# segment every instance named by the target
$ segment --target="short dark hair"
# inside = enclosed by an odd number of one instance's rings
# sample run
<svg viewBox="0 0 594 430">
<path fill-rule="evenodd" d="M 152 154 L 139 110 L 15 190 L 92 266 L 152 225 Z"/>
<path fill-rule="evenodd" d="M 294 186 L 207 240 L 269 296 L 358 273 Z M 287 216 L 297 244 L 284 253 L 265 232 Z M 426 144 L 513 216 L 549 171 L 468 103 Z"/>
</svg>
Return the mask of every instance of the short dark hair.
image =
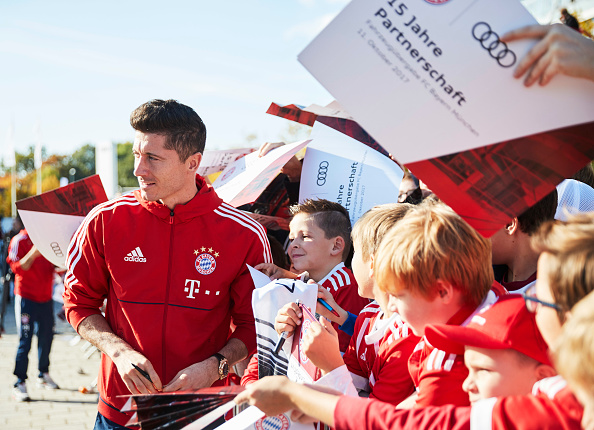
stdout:
<svg viewBox="0 0 594 430">
<path fill-rule="evenodd" d="M 141 105 L 132 112 L 130 118 L 130 124 L 136 130 L 145 133 L 152 133 L 168 137 L 164 148 L 175 150 L 182 162 L 192 155 L 204 151 L 206 136 L 206 129 L 202 120 L 193 109 L 174 100 L 163 100 L 155 99 Z"/>
<path fill-rule="evenodd" d="M 589 163 L 573 175 L 572 179 L 582 182 L 594 188 L 594 170 L 592 165 L 593 164 Z"/>
<path fill-rule="evenodd" d="M 557 209 L 558 199 L 557 191 L 555 188 L 554 190 L 534 205 L 519 216 L 518 215 L 519 226 L 520 230 L 526 234 L 531 235 L 535 233 L 544 222 L 553 220 Z"/>
<path fill-rule="evenodd" d="M 290 207 L 290 211 L 293 216 L 301 213 L 311 215 L 317 225 L 324 233 L 327 240 L 338 236 L 342 237 L 345 243 L 345 247 L 342 254 L 343 262 L 347 258 L 351 248 L 351 224 L 348 212 L 343 206 L 338 203 L 323 199 L 306 199 L 303 203 L 297 204 Z"/>
</svg>

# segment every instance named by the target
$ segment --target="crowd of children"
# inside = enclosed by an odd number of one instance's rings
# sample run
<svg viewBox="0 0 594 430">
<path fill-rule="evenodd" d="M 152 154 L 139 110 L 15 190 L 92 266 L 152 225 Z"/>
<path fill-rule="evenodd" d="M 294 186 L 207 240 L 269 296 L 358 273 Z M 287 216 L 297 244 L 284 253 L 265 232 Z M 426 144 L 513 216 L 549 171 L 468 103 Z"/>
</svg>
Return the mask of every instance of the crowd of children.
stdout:
<svg viewBox="0 0 594 430">
<path fill-rule="evenodd" d="M 566 221 L 548 221 L 532 235 L 531 244 L 539 256 L 537 282 L 522 294 L 509 293 L 493 279 L 490 244 L 444 204 L 431 199 L 413 207 L 393 205 L 375 208 L 359 220 L 353 231 L 355 254 L 353 265 L 361 294 L 379 301 L 364 308 L 357 319 L 350 345 L 342 358 L 338 350 L 337 334 L 324 317 L 316 330 L 309 330 L 305 345 L 308 356 L 325 374 L 340 373 L 352 377 L 352 389 L 344 389 L 344 383 L 335 386 L 341 393 L 296 384 L 283 377 L 268 377 L 249 385 L 236 401 L 250 401 L 269 415 L 293 409 L 293 419 L 320 421 L 339 429 L 390 428 L 579 428 L 582 420 L 586 429 L 591 419 L 592 391 L 586 363 L 593 353 L 587 340 L 589 312 L 581 306 L 579 325 L 569 337 L 561 335 L 565 321 L 571 322 L 572 309 L 594 286 L 594 214 L 577 215 Z M 277 330 L 281 332 L 300 324 L 299 311 L 289 305 L 279 311 Z M 549 350 L 554 345 L 556 361 L 554 365 Z M 326 293 L 319 294 L 340 309 Z M 557 374 L 557 369 L 567 376 L 567 382 Z"/>
</svg>

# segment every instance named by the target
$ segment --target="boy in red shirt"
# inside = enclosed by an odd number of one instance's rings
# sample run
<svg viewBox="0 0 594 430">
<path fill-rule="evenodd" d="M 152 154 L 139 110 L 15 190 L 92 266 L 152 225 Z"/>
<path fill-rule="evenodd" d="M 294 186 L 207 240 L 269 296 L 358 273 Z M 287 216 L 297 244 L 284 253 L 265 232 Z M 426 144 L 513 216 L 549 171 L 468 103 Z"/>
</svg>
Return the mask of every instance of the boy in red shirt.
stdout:
<svg viewBox="0 0 594 430">
<path fill-rule="evenodd" d="M 493 303 L 506 291 L 493 280 L 490 242 L 479 234 L 448 207 L 442 203 L 426 202 L 403 218 L 398 229 L 393 229 L 381 244 L 376 261 L 376 279 L 381 288 L 390 293 L 390 306 L 397 311 L 417 336 L 423 336 L 427 324 L 465 325 L 480 308 Z M 445 352 L 434 347 L 423 338 L 409 359 L 409 370 L 417 391 L 416 406 L 436 406 L 448 404 L 469 405 L 468 395 L 461 387 L 468 374 L 461 355 Z"/>
<path fill-rule="evenodd" d="M 290 243 L 288 251 L 295 273 L 290 272 L 271 264 L 261 264 L 255 267 L 273 279 L 284 278 L 298 278 L 297 273 L 308 272 L 309 278 L 329 291 L 337 304 L 343 309 L 357 315 L 370 301 L 359 295 L 357 282 L 352 271 L 344 265 L 351 248 L 350 232 L 351 228 L 348 212 L 340 204 L 323 199 L 313 200 L 309 199 L 302 203 L 291 207 L 293 218 L 290 224 Z M 342 331 L 338 336 L 341 352 L 346 351 L 350 341 L 350 336 Z"/>
<path fill-rule="evenodd" d="M 338 378 L 348 386 L 347 392 L 355 394 L 355 388 L 361 396 L 375 398 L 397 405 L 415 391 L 407 367 L 407 361 L 419 339 L 403 321 L 398 314 L 387 310 L 388 294 L 379 289 L 373 277 L 374 263 L 374 256 L 383 238 L 414 206 L 405 203 L 376 206 L 364 214 L 353 227 L 352 237 L 355 252 L 352 263 L 353 271 L 359 286 L 359 295 L 377 300 L 364 308 L 356 319 L 353 335 L 348 348 L 343 357 L 339 353 L 335 330 L 324 320 L 310 328 L 304 340 L 304 350 L 313 363 L 321 370 L 323 375 L 328 375 L 330 386 Z M 333 302 L 327 293 L 322 296 L 342 317 L 338 318 L 319 305 L 317 311 L 329 320 L 344 324 L 346 312 Z M 292 326 L 300 323 L 300 319 L 294 320 L 291 316 L 299 309 L 291 303 L 284 314 L 276 316 Z M 289 328 L 283 323 L 279 323 L 276 328 L 281 332 Z M 289 314 L 288 309 L 294 311 Z"/>
</svg>

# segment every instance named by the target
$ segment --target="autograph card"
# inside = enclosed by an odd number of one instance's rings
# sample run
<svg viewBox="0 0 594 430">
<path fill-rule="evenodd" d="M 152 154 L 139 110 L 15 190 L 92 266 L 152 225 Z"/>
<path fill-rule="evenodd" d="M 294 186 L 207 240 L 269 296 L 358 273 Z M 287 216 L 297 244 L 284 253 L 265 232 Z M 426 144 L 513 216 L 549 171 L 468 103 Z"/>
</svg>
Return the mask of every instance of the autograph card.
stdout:
<svg viewBox="0 0 594 430">
<path fill-rule="evenodd" d="M 499 40 L 499 35 L 522 26 L 537 23 L 517 0 L 354 0 L 299 54 L 299 60 L 372 137 L 404 164 L 437 157 L 537 133 L 594 121 L 594 82 L 557 75 L 549 85 L 525 88 L 521 80 L 513 78 L 513 69 L 535 41 L 531 40 L 514 42 L 506 45 Z"/>
</svg>

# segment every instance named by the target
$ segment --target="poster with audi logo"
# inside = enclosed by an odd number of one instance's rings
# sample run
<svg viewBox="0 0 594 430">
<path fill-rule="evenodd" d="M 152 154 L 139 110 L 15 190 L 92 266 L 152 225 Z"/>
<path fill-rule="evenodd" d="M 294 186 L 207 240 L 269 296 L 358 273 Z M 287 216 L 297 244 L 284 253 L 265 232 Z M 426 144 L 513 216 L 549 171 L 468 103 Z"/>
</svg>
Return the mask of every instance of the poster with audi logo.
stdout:
<svg viewBox="0 0 594 430">
<path fill-rule="evenodd" d="M 66 252 L 72 237 L 86 215 L 97 205 L 108 200 L 99 175 L 94 175 L 59 188 L 31 197 L 17 201 L 16 205 L 24 225 L 33 243 L 44 257 L 53 264 L 61 268 L 65 268 Z"/>
<path fill-rule="evenodd" d="M 226 167 L 213 183 L 218 195 L 226 202 L 235 207 L 254 202 L 277 175 L 282 167 L 298 152 L 309 144 L 309 140 L 304 140 L 276 148 L 260 158 L 257 152 L 253 152 L 237 160 Z"/>
<path fill-rule="evenodd" d="M 537 40 L 527 40 L 503 43 L 499 36 L 511 30 L 537 22 L 518 0 L 354 0 L 299 54 L 299 60 L 371 136 L 400 162 L 405 164 L 443 156 L 552 130 L 594 123 L 594 82 L 558 75 L 546 86 L 525 87 L 522 80 L 513 78 L 514 68 Z"/>
<path fill-rule="evenodd" d="M 332 128 L 320 123 L 315 123 L 312 132 L 312 141 L 309 145 L 304 159 L 299 196 L 300 201 L 310 198 L 321 198 L 337 202 L 344 206 L 348 211 L 353 224 L 362 214 L 375 205 L 395 202 L 398 198 L 399 188 L 403 175 L 401 168 L 392 160 L 366 145 Z"/>
</svg>

